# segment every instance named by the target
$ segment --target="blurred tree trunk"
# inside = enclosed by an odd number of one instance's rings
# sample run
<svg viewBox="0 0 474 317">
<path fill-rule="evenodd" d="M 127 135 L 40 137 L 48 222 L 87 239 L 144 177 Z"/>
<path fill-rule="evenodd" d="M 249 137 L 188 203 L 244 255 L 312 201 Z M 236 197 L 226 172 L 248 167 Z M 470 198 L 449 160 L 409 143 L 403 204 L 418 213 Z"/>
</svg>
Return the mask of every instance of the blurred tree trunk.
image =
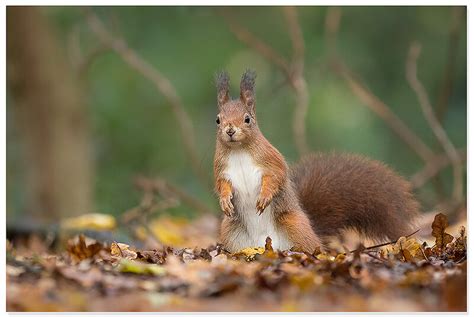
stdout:
<svg viewBox="0 0 474 317">
<path fill-rule="evenodd" d="M 88 129 L 87 109 L 81 88 L 80 82 L 60 47 L 52 28 L 38 7 L 7 7 L 7 74 L 8 86 L 12 101 L 9 111 L 13 111 L 14 125 L 20 137 L 23 167 L 25 171 L 25 182 L 24 195 L 27 200 L 27 212 L 36 220 L 47 223 L 63 217 L 92 211 L 92 165 Z"/>
</svg>

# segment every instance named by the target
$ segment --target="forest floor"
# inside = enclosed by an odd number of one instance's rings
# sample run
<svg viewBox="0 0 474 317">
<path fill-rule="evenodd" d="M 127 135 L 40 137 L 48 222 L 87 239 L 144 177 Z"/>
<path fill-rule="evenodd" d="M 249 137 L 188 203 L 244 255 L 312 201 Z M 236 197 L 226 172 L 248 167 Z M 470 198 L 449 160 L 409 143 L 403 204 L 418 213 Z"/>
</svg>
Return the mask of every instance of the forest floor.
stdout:
<svg viewBox="0 0 474 317">
<path fill-rule="evenodd" d="M 448 226 L 446 217 L 440 213 L 432 222 L 432 241 L 423 241 L 415 235 L 400 238 L 396 243 L 372 248 L 361 245 L 352 251 L 323 253 L 318 250 L 313 254 L 294 251 L 274 251 L 268 238 L 265 248 L 250 248 L 231 254 L 215 243 L 215 232 L 208 228 L 216 226 L 216 219 L 203 218 L 190 222 L 178 222 L 169 218 L 154 223 L 156 241 L 166 241 L 168 245 L 207 245 L 207 248 L 168 247 L 158 244 L 143 243 L 138 246 L 95 238 L 81 234 L 67 238 L 52 248 L 48 239 L 31 236 L 26 239 L 7 240 L 7 311 L 14 311 L 404 311 L 466 311 L 467 275 L 466 236 L 465 228 L 460 225 L 452 235 L 445 232 Z M 138 230 L 146 238 L 146 232 Z"/>
</svg>

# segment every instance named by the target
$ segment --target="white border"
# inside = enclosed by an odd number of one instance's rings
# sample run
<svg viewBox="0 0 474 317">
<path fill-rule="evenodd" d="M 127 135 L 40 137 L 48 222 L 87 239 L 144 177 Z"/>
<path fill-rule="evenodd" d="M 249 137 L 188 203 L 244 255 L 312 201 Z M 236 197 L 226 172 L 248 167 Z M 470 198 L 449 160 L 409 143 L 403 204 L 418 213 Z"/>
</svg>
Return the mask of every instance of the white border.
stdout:
<svg viewBox="0 0 474 317">
<path fill-rule="evenodd" d="M 468 44 L 467 82 L 468 86 L 467 95 L 468 109 L 467 107 L 468 122 L 474 122 L 473 113 L 469 108 L 470 98 L 469 92 L 474 90 L 474 85 L 470 77 L 470 72 L 473 68 L 473 60 L 470 55 L 472 47 L 473 26 L 468 1 L 411 1 L 405 0 L 396 2 L 384 0 L 378 1 L 363 1 L 359 2 L 349 1 L 318 1 L 317 3 L 309 1 L 294 1 L 290 3 L 286 1 L 276 0 L 266 3 L 262 1 L 258 4 L 254 1 L 246 0 L 231 3 L 213 0 L 206 3 L 199 3 L 195 1 L 173 0 L 163 0 L 159 1 L 145 0 L 137 1 L 132 4 L 122 0 L 106 1 L 73 1 L 65 3 L 65 1 L 23 1 L 19 0 L 13 1 L 8 0 L 2 6 L 0 17 L 2 23 L 0 27 L 0 36 L 2 45 L 0 69 L 2 74 L 1 81 L 1 90 L 3 97 L 3 109 L 6 109 L 6 5 L 54 5 L 67 6 L 76 5 L 80 6 L 87 5 L 98 6 L 111 5 L 147 5 L 151 6 L 162 5 L 174 6 L 183 5 L 201 5 L 212 6 L 233 5 L 240 6 L 249 5 L 270 5 L 275 6 L 280 5 L 335 6 L 359 6 L 364 5 L 387 6 L 453 6 L 458 5 L 467 6 Z M 3 110 L 0 121 L 3 127 L 1 131 L 1 139 L 2 147 L 5 151 L 1 157 L 2 166 L 1 185 L 2 189 L 0 197 L 4 207 L 0 219 L 3 230 L 1 230 L 2 240 L 0 252 L 0 266 L 3 276 L 0 280 L 5 281 L 6 247 L 5 243 L 6 237 L 6 111 Z M 469 158 L 472 153 L 471 138 L 472 130 L 468 127 L 467 146 L 468 150 L 467 170 L 468 178 L 467 186 L 468 228 L 468 311 L 472 311 L 472 304 L 474 300 L 472 290 L 472 261 L 471 257 L 472 247 L 469 238 L 474 219 L 469 216 L 470 210 L 470 199 L 474 194 L 474 190 L 471 184 L 472 174 L 470 170 Z M 194 315 L 217 315 L 252 316 L 260 316 L 266 314 L 222 313 L 158 313 L 63 313 L 59 314 L 45 313 L 8 313 L 12 315 L 36 315 L 45 316 L 92 315 L 99 316 L 120 315 L 154 315 L 159 316 Z M 274 313 L 280 315 L 287 315 L 291 316 L 304 315 L 330 316 L 337 315 L 365 315 L 402 316 L 431 315 L 441 316 L 460 315 L 467 315 L 463 313 L 414 313 L 410 314 L 406 313 L 393 314 L 389 313 Z M 1 307 L 0 311 L 6 311 L 6 284 L 0 282 Z"/>
</svg>

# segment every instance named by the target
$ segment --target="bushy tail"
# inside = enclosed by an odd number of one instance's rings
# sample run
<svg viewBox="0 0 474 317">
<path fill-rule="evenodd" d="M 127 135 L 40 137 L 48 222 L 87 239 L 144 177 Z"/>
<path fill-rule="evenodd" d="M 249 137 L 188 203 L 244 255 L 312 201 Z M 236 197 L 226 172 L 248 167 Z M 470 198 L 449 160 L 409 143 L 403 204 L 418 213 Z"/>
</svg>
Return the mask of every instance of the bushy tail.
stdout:
<svg viewBox="0 0 474 317">
<path fill-rule="evenodd" d="M 389 239 L 393 240 L 413 232 L 413 221 L 418 214 L 419 204 L 413 196 L 410 183 L 384 164 L 358 155 L 330 153 L 332 154 L 315 154 L 307 156 L 292 168 L 291 177 L 303 208 L 307 213 L 312 222 L 315 232 L 324 240 L 332 236 L 340 236 L 345 229 L 354 229 L 367 238 L 380 241 Z"/>
</svg>

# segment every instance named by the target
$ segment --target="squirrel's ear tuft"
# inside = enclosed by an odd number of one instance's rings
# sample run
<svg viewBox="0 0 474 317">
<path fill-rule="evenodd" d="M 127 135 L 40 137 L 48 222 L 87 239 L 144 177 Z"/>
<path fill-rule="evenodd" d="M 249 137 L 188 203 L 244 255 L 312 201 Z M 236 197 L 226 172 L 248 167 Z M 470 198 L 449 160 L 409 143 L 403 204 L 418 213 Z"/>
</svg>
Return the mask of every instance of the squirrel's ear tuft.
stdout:
<svg viewBox="0 0 474 317">
<path fill-rule="evenodd" d="M 217 98 L 219 108 L 220 107 L 226 103 L 229 99 L 229 89 L 230 81 L 228 73 L 224 71 L 222 71 L 216 74 Z"/>
<path fill-rule="evenodd" d="M 254 90 L 255 86 L 256 72 L 253 70 L 247 69 L 242 77 L 240 85 L 240 96 L 241 100 L 249 109 L 252 114 L 255 114 L 255 95 Z"/>
</svg>

